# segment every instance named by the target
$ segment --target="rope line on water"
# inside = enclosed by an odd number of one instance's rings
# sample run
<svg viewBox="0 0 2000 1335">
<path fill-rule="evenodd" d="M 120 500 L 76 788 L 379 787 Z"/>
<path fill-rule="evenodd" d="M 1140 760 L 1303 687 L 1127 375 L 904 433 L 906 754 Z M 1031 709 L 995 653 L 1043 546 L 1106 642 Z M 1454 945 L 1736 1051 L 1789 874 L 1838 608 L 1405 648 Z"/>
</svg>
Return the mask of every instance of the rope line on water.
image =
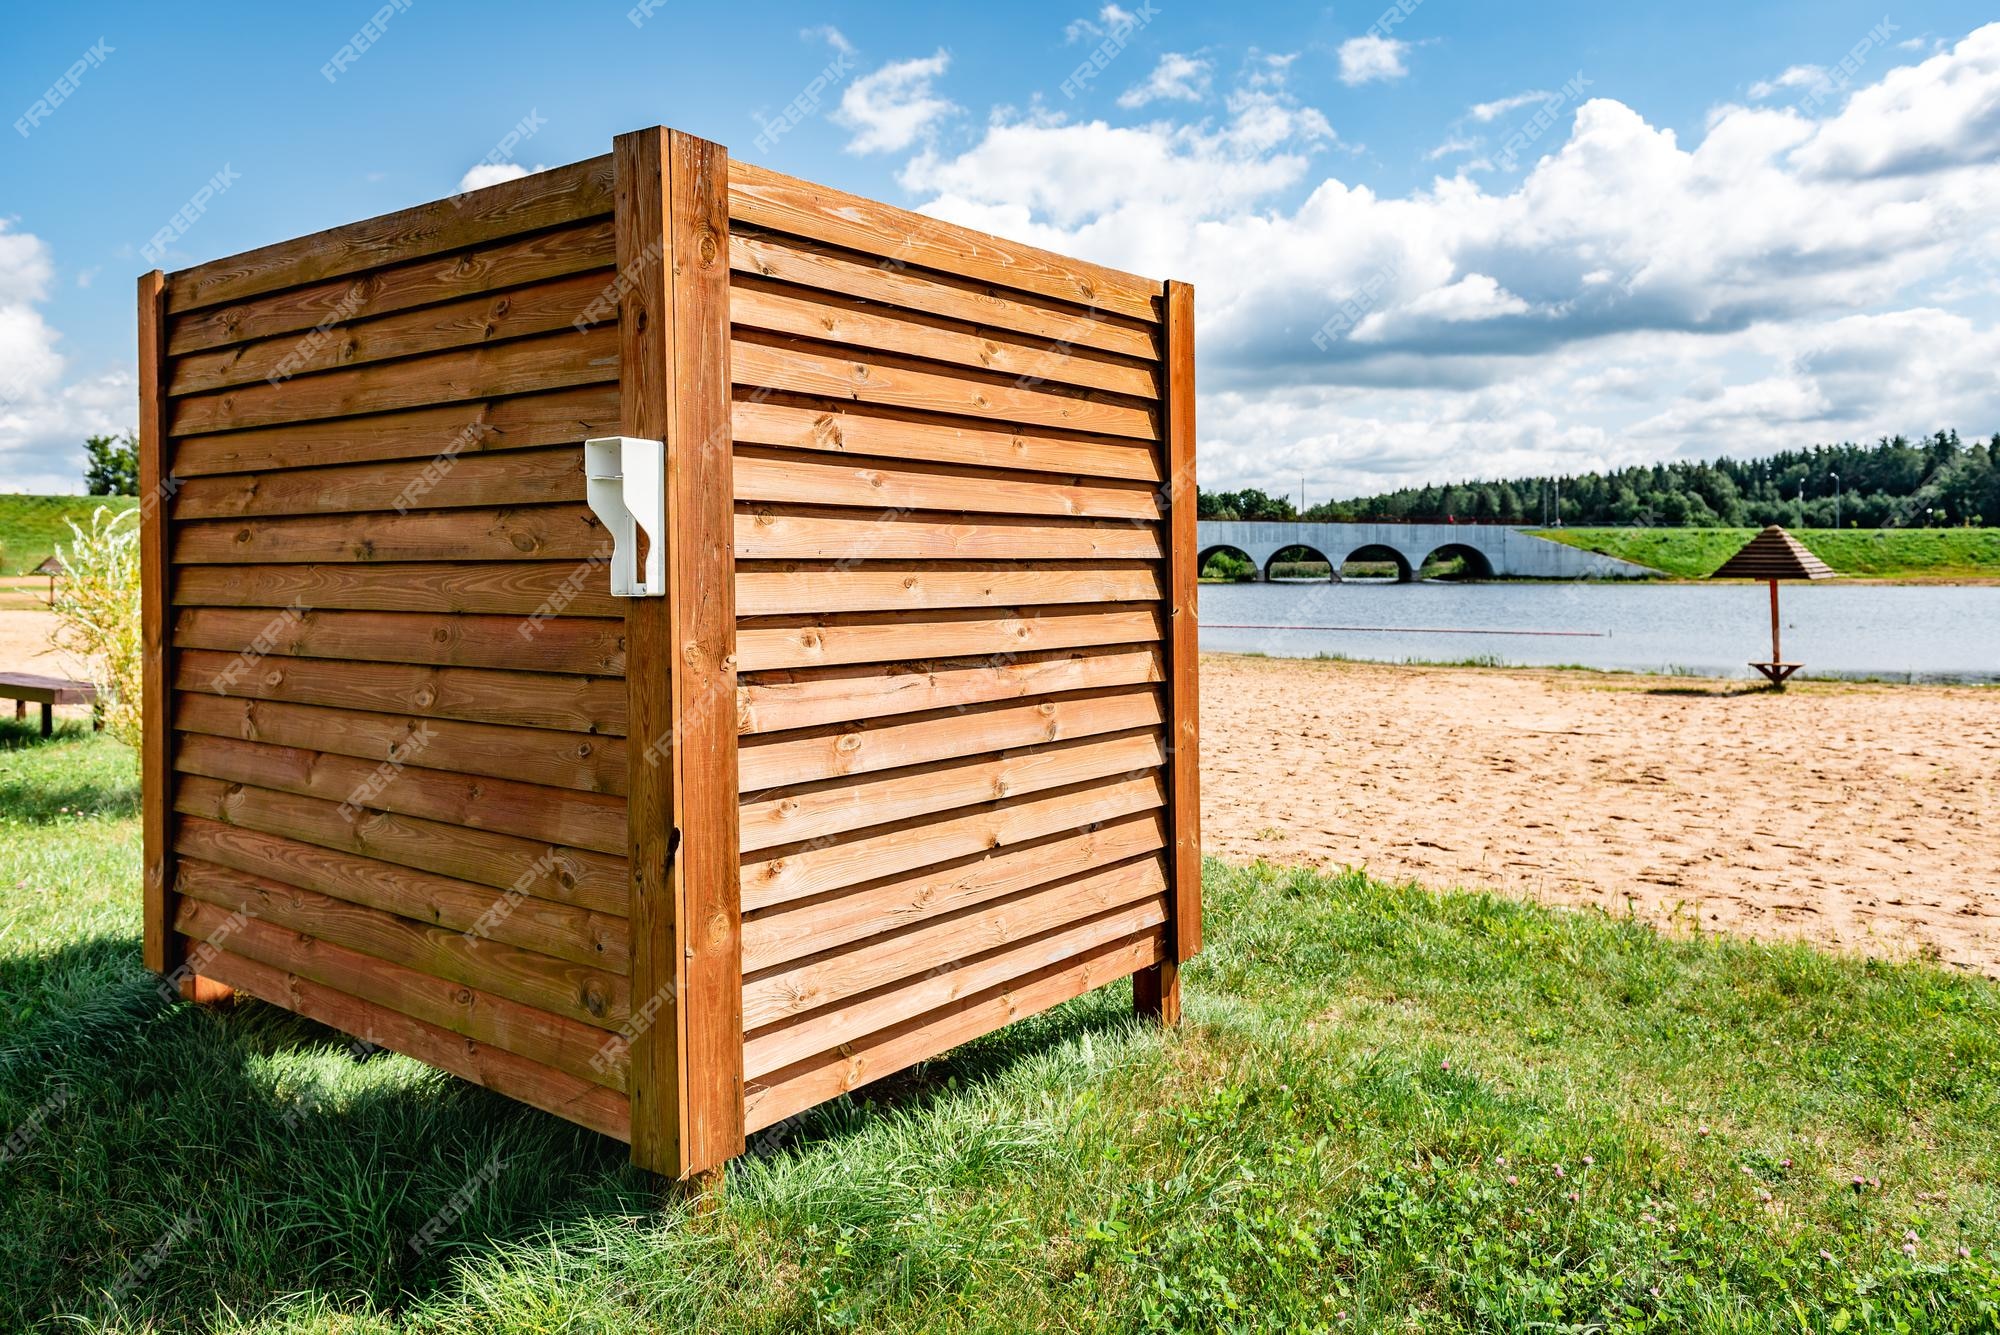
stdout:
<svg viewBox="0 0 2000 1335">
<path fill-rule="evenodd" d="M 1539 637 L 1563 637 L 1608 638 L 1608 633 L 1555 630 L 1409 627 L 1231 623 L 1202 623 L 1205 629 L 1242 629 L 1395 633 L 1429 633 Z"/>
</svg>

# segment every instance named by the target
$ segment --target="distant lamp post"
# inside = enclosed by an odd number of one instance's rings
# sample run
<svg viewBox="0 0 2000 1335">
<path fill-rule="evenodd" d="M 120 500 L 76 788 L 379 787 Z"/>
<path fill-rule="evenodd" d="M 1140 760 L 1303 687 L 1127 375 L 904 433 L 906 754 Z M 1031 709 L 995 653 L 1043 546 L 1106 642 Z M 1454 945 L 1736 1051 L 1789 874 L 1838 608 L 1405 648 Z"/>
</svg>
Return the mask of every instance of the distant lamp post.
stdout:
<svg viewBox="0 0 2000 1335">
<path fill-rule="evenodd" d="M 1836 472 L 1831 472 L 1830 476 L 1834 484 L 1836 509 L 1834 529 L 1839 530 L 1841 526 L 1841 494 L 1840 475 Z"/>
</svg>

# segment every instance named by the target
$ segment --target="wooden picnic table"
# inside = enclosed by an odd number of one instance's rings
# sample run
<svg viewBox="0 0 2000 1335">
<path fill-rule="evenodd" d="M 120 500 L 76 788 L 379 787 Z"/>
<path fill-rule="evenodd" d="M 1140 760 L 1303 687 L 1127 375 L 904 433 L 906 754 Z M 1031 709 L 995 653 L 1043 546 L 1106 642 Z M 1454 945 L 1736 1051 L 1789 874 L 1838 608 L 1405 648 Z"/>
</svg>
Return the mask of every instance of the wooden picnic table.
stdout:
<svg viewBox="0 0 2000 1335">
<path fill-rule="evenodd" d="M 93 705 L 93 729 L 102 728 L 102 717 L 96 687 L 90 683 L 30 673 L 0 672 L 0 699 L 10 698 L 16 701 L 15 714 L 17 721 L 25 721 L 29 703 L 39 703 L 41 707 L 41 736 L 50 737 L 53 731 L 53 709 L 54 705 L 87 704 Z"/>
</svg>

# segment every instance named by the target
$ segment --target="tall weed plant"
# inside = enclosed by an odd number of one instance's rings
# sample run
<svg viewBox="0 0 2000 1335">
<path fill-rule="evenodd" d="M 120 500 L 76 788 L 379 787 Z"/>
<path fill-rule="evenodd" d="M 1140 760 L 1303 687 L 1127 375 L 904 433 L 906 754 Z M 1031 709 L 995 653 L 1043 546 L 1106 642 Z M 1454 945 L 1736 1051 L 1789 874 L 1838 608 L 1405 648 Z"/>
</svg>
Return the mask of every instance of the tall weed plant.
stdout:
<svg viewBox="0 0 2000 1335">
<path fill-rule="evenodd" d="M 56 646 L 80 660 L 100 695 L 105 729 L 117 741 L 134 748 L 140 746 L 143 659 L 138 510 L 115 512 L 100 506 L 93 512 L 88 530 L 69 520 L 73 542 L 56 550 L 64 571 L 56 581 L 52 607 L 58 619 Z"/>
</svg>

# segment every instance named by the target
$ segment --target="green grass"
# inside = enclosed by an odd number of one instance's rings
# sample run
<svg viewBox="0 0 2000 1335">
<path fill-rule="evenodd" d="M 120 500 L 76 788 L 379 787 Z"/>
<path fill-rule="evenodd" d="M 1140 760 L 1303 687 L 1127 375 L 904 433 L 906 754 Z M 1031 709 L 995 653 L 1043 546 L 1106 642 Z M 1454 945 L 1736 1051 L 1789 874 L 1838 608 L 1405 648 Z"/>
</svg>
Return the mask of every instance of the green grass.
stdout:
<svg viewBox="0 0 2000 1335">
<path fill-rule="evenodd" d="M 137 966 L 138 861 L 129 756 L 75 732 L 45 745 L 14 728 L 0 733 L 0 1135 L 16 1129 L 0 1171 L 0 1330 L 567 1332 L 707 1331 L 1993 1331 L 2000 1320 L 2000 999 L 1991 985 L 1922 965 L 1889 965 L 1789 948 L 1663 938 L 1638 924 L 1336 874 L 1208 866 L 1208 950 L 1186 970 L 1187 1024 L 1174 1034 L 1132 1024 L 1122 986 L 1095 993 L 754 1142 L 712 1218 L 661 1211 L 619 1147 L 389 1054 L 363 1061 L 335 1034 L 253 1002 L 215 1015 L 165 999 Z M 407 1241 L 456 1196 L 465 1209 L 422 1255 Z"/>
<path fill-rule="evenodd" d="M 2000 528 L 1942 529 L 1798 530 L 1793 534 L 1838 572 L 1850 576 L 1889 579 L 2000 579 Z M 1752 529 L 1627 528 L 1573 528 L 1536 531 L 1536 535 L 1646 565 L 1680 578 L 1706 578 L 1757 532 Z"/>
<path fill-rule="evenodd" d="M 28 573 L 54 552 L 57 542 L 68 543 L 72 537 L 65 521 L 72 520 L 86 529 L 94 509 L 101 505 L 117 511 L 136 505 L 136 497 L 106 496 L 52 496 L 0 494 L 0 576 Z"/>
</svg>

